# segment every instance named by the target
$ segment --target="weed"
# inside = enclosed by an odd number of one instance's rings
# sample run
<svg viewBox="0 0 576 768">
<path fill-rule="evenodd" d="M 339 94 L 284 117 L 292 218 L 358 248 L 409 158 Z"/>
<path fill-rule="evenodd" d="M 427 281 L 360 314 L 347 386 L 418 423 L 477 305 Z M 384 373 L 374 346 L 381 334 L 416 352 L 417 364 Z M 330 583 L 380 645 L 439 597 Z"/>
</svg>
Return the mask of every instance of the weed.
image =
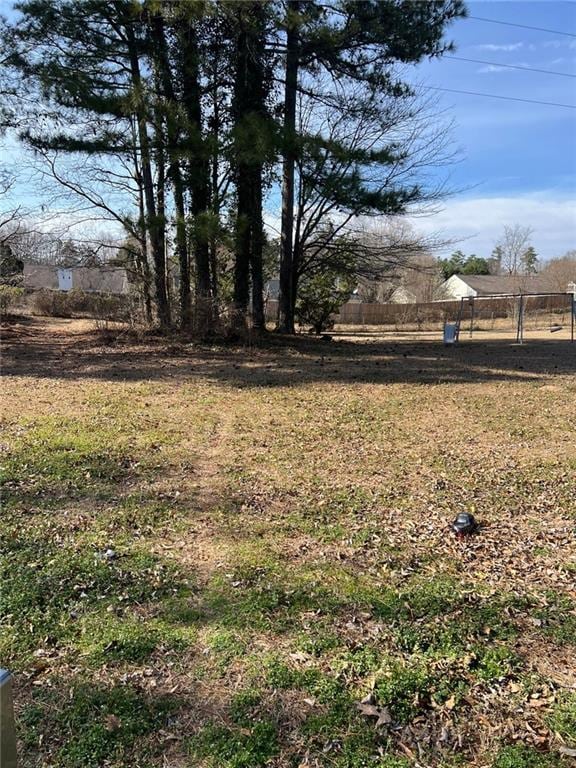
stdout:
<svg viewBox="0 0 576 768">
<path fill-rule="evenodd" d="M 217 669 L 221 673 L 225 672 L 233 661 L 244 654 L 246 647 L 246 641 L 242 635 L 237 631 L 226 628 L 213 627 L 205 635 L 204 640 L 207 648 L 211 653 L 215 660 Z"/>
<path fill-rule="evenodd" d="M 204 727 L 196 736 L 191 739 L 189 746 L 192 757 L 204 759 L 203 764 L 212 768 L 257 768 L 265 765 L 278 752 L 278 739 L 276 730 L 273 724 L 267 721 L 251 723 L 251 728 L 240 730 L 212 724 Z"/>
<path fill-rule="evenodd" d="M 548 721 L 550 728 L 563 739 L 571 744 L 576 744 L 576 693 L 567 691 L 564 691 L 559 694 L 558 700 L 551 715 L 549 716 Z"/>
<path fill-rule="evenodd" d="M 13 444 L 1 467 L 0 482 L 4 487 L 5 500 L 9 503 L 41 498 L 47 495 L 62 497 L 94 495 L 102 492 L 126 473 L 131 461 L 118 447 L 110 430 L 104 428 L 92 429 L 77 422 L 47 418 L 40 422 L 28 427 L 23 437 Z"/>
<path fill-rule="evenodd" d="M 532 748 L 524 745 L 506 746 L 500 750 L 493 763 L 491 768 L 558 768 L 559 764 L 559 758 L 555 755 L 545 754 L 538 752 Z"/>
<path fill-rule="evenodd" d="M 177 701 L 167 698 L 157 698 L 152 702 L 145 699 L 140 692 L 127 686 L 107 688 L 97 685 L 77 682 L 71 689 L 69 699 L 54 705 L 54 694 L 41 689 L 37 696 L 37 700 L 25 709 L 22 717 L 28 733 L 28 738 L 48 733 L 51 741 L 47 746 L 52 747 L 56 754 L 56 765 L 60 768 L 97 768 L 104 764 L 119 766 L 125 765 L 129 754 L 134 755 L 134 748 L 148 750 L 143 745 L 142 738 L 165 726 L 168 717 L 177 708 Z"/>
<path fill-rule="evenodd" d="M 99 613 L 107 606 L 124 606 L 172 594 L 181 587 L 175 570 L 149 554 L 138 552 L 128 553 L 116 560 L 108 561 L 92 549 L 82 549 L 13 537 L 1 562 L 0 575 L 3 587 L 1 595 L 0 612 L 4 619 L 7 632 L 0 645 L 3 655 L 14 664 L 22 663 L 25 655 L 47 639 L 53 645 L 64 644 L 79 633 L 78 618 L 95 611 Z"/>
</svg>

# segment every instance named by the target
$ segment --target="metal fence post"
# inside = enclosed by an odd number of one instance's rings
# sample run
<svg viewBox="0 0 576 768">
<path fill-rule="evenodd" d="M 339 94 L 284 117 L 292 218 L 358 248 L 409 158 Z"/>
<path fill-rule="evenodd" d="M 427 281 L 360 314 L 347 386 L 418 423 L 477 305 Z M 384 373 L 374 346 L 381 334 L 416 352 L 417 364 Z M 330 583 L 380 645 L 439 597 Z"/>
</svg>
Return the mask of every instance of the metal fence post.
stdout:
<svg viewBox="0 0 576 768">
<path fill-rule="evenodd" d="M 17 764 L 16 743 L 12 689 L 12 676 L 6 669 L 0 669 L 0 768 L 16 768 Z"/>
</svg>

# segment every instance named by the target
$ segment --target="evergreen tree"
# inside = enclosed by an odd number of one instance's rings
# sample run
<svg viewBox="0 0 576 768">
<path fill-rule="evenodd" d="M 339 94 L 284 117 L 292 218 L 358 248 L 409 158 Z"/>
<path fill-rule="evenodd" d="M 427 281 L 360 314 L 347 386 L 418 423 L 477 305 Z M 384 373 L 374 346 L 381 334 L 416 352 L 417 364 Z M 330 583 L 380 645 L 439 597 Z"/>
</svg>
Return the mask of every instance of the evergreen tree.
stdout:
<svg viewBox="0 0 576 768">
<path fill-rule="evenodd" d="M 522 255 L 520 260 L 524 274 L 529 275 L 537 273 L 538 269 L 539 258 L 533 246 L 529 246 Z"/>
<path fill-rule="evenodd" d="M 28 82 L 37 84 L 39 93 L 54 106 L 53 119 L 30 125 L 22 134 L 23 139 L 37 148 L 54 149 L 91 155 L 116 153 L 128 162 L 138 161 L 133 173 L 141 185 L 143 224 L 149 242 L 154 271 L 155 297 L 159 322 L 165 327 L 171 323 L 166 278 L 164 218 L 155 193 L 153 163 L 153 149 L 149 133 L 150 123 L 149 90 L 143 72 L 143 60 L 148 52 L 141 5 L 130 0 L 86 0 L 82 4 L 69 0 L 24 0 L 15 6 L 23 16 L 7 41 L 11 46 L 10 62 Z"/>
<path fill-rule="evenodd" d="M 489 273 L 494 275 L 498 275 L 501 273 L 503 256 L 503 251 L 501 246 L 496 246 L 493 250 L 490 257 L 487 261 L 488 261 Z"/>
<path fill-rule="evenodd" d="M 263 178 L 265 164 L 273 160 L 276 147 L 275 128 L 267 107 L 267 99 L 270 88 L 270 73 L 266 56 L 266 38 L 269 9 L 267 5 L 257 1 L 230 5 L 230 20 L 234 22 L 236 30 L 234 41 L 234 81 L 232 106 L 233 124 L 233 156 L 232 161 L 236 192 L 234 304 L 239 316 L 243 317 L 248 309 L 251 286 L 253 323 L 259 330 L 265 327 L 263 296 L 263 270 L 262 259 L 264 242 L 262 212 Z"/>
<path fill-rule="evenodd" d="M 290 333 L 294 331 L 295 281 L 294 255 L 290 230 L 293 226 L 294 169 L 296 159 L 296 93 L 304 84 L 299 82 L 299 73 L 306 73 L 308 83 L 325 75 L 340 82 L 359 83 L 366 88 L 366 99 L 390 96 L 400 99 L 411 92 L 408 86 L 394 79 L 391 66 L 397 62 L 416 62 L 427 56 L 438 56 L 450 48 L 443 41 L 444 28 L 452 20 L 464 14 L 464 4 L 458 0 L 415 3 L 408 0 L 341 0 L 335 3 L 313 2 L 301 3 L 294 0 L 286 3 L 285 27 L 286 36 L 284 117 L 283 130 L 287 148 L 284 155 L 279 313 L 278 329 Z M 357 195 L 362 185 L 361 179 L 348 190 Z"/>
<path fill-rule="evenodd" d="M 21 22 L 10 31 L 11 65 L 38 87 L 38 98 L 53 107 L 51 120 L 31 124 L 24 138 L 35 147 L 112 158 L 131 164 L 136 204 L 135 214 L 114 214 L 139 244 L 134 257 L 146 292 L 153 281 L 157 317 L 162 326 L 171 322 L 171 273 L 166 254 L 173 243 L 179 272 L 178 316 L 183 327 L 192 324 L 194 306 L 212 305 L 218 291 L 218 270 L 227 258 L 217 255 L 226 224 L 234 236 L 233 260 L 234 304 L 243 318 L 251 305 L 254 325 L 263 328 L 263 199 L 277 166 L 282 165 L 282 218 L 279 328 L 292 333 L 299 280 L 323 263 L 327 269 L 339 248 L 332 244 L 344 233 L 333 222 L 333 215 L 347 222 L 357 215 L 379 213 L 400 215 L 427 195 L 407 169 L 418 167 L 413 143 L 401 146 L 386 135 L 387 123 L 395 109 L 409 117 L 414 103 L 411 88 L 394 76 L 394 64 L 440 55 L 449 47 L 442 41 L 446 24 L 464 13 L 461 0 L 440 0 L 414 3 L 408 0 L 273 0 L 269 2 L 214 0 L 20 0 Z M 328 108 L 327 125 L 338 125 L 340 132 L 318 130 L 319 114 Z M 315 115 L 309 126 L 303 128 L 299 104 Z M 367 138 L 373 129 L 381 132 L 376 144 Z M 85 195 L 79 183 L 67 188 Z"/>
<path fill-rule="evenodd" d="M 150 43 L 150 53 L 158 82 L 159 100 L 157 107 L 160 120 L 166 123 L 167 154 L 169 161 L 167 177 L 172 181 L 175 209 L 176 249 L 179 266 L 180 320 L 182 328 L 189 328 L 191 321 L 190 265 L 186 229 L 186 216 L 183 179 L 180 159 L 181 131 L 178 118 L 178 103 L 176 97 L 172 69 L 170 64 L 162 6 L 157 6 L 156 10 L 150 10 L 146 15 L 149 29 Z"/>
<path fill-rule="evenodd" d="M 446 280 L 455 274 L 476 275 L 486 275 L 490 274 L 490 268 L 487 260 L 473 254 L 466 256 L 461 250 L 457 250 L 451 255 L 449 259 L 441 259 L 439 262 L 442 272 L 443 278 Z"/>
<path fill-rule="evenodd" d="M 465 261 L 462 268 L 462 274 L 471 275 L 486 275 L 490 274 L 490 269 L 487 260 L 472 253 Z"/>
</svg>

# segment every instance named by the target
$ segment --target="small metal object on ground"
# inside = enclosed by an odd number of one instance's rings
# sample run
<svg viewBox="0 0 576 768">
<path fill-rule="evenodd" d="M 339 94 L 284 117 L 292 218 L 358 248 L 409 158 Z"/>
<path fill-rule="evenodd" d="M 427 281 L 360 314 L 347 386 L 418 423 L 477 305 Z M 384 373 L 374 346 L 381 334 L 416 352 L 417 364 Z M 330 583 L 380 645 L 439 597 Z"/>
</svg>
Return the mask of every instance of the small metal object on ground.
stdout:
<svg viewBox="0 0 576 768">
<path fill-rule="evenodd" d="M 452 528 L 456 534 L 461 535 L 474 533 L 477 529 L 478 525 L 473 515 L 468 513 L 460 513 L 456 518 L 452 524 Z"/>
<path fill-rule="evenodd" d="M 12 690 L 12 677 L 9 671 L 4 669 L 0 669 L 0 768 L 16 768 L 17 764 L 16 743 Z"/>
</svg>

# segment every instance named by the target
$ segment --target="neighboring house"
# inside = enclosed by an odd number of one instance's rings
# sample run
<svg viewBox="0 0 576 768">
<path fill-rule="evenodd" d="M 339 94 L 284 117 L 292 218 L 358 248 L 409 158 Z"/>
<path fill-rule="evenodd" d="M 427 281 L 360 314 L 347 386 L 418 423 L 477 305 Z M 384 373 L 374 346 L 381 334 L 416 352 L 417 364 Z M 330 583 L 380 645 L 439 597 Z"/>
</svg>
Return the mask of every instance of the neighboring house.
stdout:
<svg viewBox="0 0 576 768">
<path fill-rule="evenodd" d="M 398 304 L 407 304 L 416 303 L 417 299 L 416 294 L 411 291 L 404 286 L 400 286 L 392 292 L 389 298 L 389 303 Z"/>
<path fill-rule="evenodd" d="M 439 291 L 445 298 L 459 299 L 461 298 L 500 295 L 511 295 L 523 293 L 538 293 L 557 292 L 552 283 L 545 275 L 463 275 L 453 275 L 440 286 Z"/>
<path fill-rule="evenodd" d="M 266 301 L 270 300 L 274 301 L 278 300 L 280 283 L 279 279 L 273 278 L 266 283 L 264 287 L 264 297 Z"/>
<path fill-rule="evenodd" d="M 25 263 L 23 277 L 23 287 L 31 289 L 48 289 L 64 291 L 77 290 L 88 292 L 94 292 L 118 294 L 127 294 L 129 288 L 127 271 L 120 267 L 81 267 L 63 268 L 50 265 Z"/>
<path fill-rule="evenodd" d="M 277 278 L 272 278 L 265 283 L 264 290 L 264 298 L 266 302 L 275 302 L 279 300 L 280 284 L 280 280 Z M 349 301 L 354 302 L 361 302 L 362 300 L 357 288 L 352 294 Z"/>
<path fill-rule="evenodd" d="M 358 288 L 356 288 L 349 297 L 348 302 L 356 303 L 360 303 L 362 302 L 362 298 L 359 292 Z"/>
</svg>

